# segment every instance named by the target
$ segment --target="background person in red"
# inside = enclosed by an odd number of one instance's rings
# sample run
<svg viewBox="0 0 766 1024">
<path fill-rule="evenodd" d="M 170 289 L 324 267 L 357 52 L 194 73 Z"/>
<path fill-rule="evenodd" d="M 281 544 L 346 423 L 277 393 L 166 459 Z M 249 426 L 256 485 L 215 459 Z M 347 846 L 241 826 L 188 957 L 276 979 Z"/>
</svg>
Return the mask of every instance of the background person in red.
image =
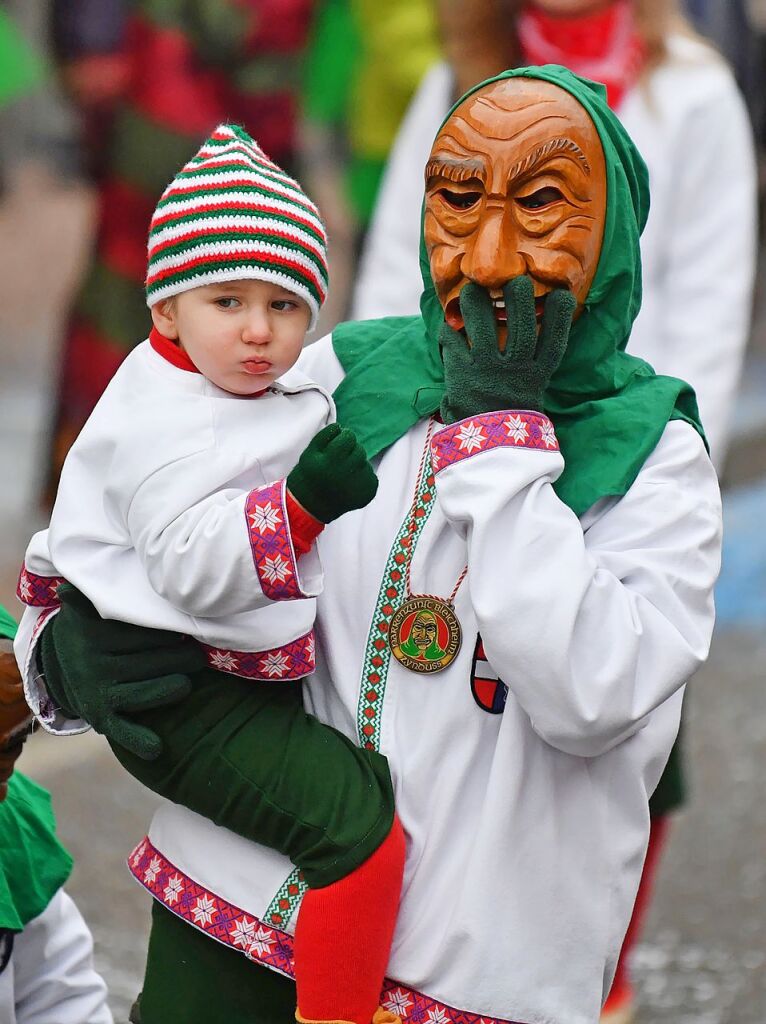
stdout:
<svg viewBox="0 0 766 1024">
<path fill-rule="evenodd" d="M 111 5 L 112 19 L 100 37 L 103 49 L 99 59 L 99 36 L 87 46 L 82 33 L 93 30 L 90 0 L 57 0 L 59 51 L 65 65 L 65 79 L 78 102 L 93 114 L 94 106 L 103 113 L 112 101 L 115 106 L 94 141 L 102 150 L 98 224 L 93 262 L 72 310 L 63 345 L 49 469 L 49 492 L 52 496 L 63 459 L 110 378 L 137 339 L 145 337 L 149 326 L 142 288 L 146 262 L 146 234 L 157 197 L 211 125 L 227 120 L 244 125 L 276 162 L 290 171 L 294 162 L 298 69 L 310 24 L 313 0 L 196 0 L 192 2 L 151 0 L 129 3 L 123 39 L 120 35 L 120 10 Z"/>
</svg>

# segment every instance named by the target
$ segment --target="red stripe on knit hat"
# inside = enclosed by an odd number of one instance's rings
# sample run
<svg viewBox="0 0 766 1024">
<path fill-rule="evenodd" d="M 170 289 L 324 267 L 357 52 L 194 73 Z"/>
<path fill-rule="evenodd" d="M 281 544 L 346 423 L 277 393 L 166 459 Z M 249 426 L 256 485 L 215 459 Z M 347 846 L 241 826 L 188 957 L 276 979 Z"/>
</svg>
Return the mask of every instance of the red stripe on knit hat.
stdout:
<svg viewBox="0 0 766 1024">
<path fill-rule="evenodd" d="M 243 200 L 237 198 L 236 202 L 231 199 L 224 199 L 215 202 L 205 201 L 189 209 L 176 211 L 155 218 L 152 222 L 151 228 L 153 234 L 167 224 L 171 223 L 183 217 L 196 217 L 207 213 L 226 212 L 234 216 L 239 215 L 243 212 L 260 213 L 266 215 L 289 216 L 290 220 L 303 227 L 315 233 L 319 230 L 317 224 L 305 219 L 293 211 L 287 212 L 270 205 L 264 201 L 259 202 Z"/>
<path fill-rule="evenodd" d="M 268 239 L 259 239 L 264 242 L 276 239 L 307 249 L 321 262 L 325 258 L 317 246 L 284 230 L 277 230 L 269 224 L 268 228 L 248 228 L 234 226 L 212 227 L 202 227 L 159 242 L 149 248 L 149 257 L 150 261 L 156 254 L 166 251 L 170 248 L 199 239 L 204 239 L 213 236 L 235 233 L 245 234 L 251 232 L 261 231 L 268 235 Z"/>
<path fill-rule="evenodd" d="M 238 251 L 228 253 L 213 253 L 186 261 L 176 266 L 164 269 L 148 277 L 146 283 L 148 288 L 152 287 L 166 279 L 181 274 L 185 274 L 200 266 L 241 261 L 244 266 L 252 265 L 259 256 L 269 265 L 275 265 L 287 268 L 303 276 L 313 283 L 322 297 L 326 294 L 323 283 L 313 269 L 300 263 L 272 253 L 266 252 L 260 254 L 256 251 Z"/>
<path fill-rule="evenodd" d="M 164 203 L 174 199 L 197 195 L 207 192 L 224 191 L 234 190 L 239 187 L 256 187 L 304 208 L 313 213 L 316 207 L 297 192 L 293 191 L 284 191 L 271 182 L 265 183 L 254 183 L 252 177 L 244 178 L 228 179 L 224 181 L 212 181 L 208 183 L 197 183 L 187 188 L 176 187 L 175 183 L 168 187 L 160 201 Z M 253 169 L 253 174 L 258 173 Z"/>
<path fill-rule="evenodd" d="M 250 166 L 254 162 L 261 164 L 268 170 L 289 179 L 288 175 L 264 153 L 254 141 L 249 145 L 237 136 L 217 136 L 215 134 L 211 137 L 227 143 L 220 147 L 204 145 L 197 156 L 200 162 L 206 162 L 213 158 L 236 155 L 246 157 Z"/>
</svg>

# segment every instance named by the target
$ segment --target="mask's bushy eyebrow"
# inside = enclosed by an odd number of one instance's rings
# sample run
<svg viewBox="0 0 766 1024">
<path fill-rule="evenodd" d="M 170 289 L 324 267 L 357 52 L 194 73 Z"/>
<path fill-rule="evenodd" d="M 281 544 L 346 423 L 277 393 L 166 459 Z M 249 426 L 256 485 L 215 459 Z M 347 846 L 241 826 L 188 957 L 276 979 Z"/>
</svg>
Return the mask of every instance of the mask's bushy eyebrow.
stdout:
<svg viewBox="0 0 766 1024">
<path fill-rule="evenodd" d="M 433 177 L 444 176 L 455 182 L 460 182 L 473 179 L 484 182 L 486 174 L 483 162 L 477 159 L 450 157 L 443 155 L 430 158 L 425 169 L 425 180 L 427 184 Z"/>
<path fill-rule="evenodd" d="M 560 153 L 573 155 L 581 164 L 586 174 L 590 175 L 591 167 L 582 149 L 571 139 L 564 137 L 560 137 L 548 141 L 536 149 L 512 168 L 510 174 L 512 179 L 520 176 L 526 173 L 538 164 L 543 162 L 556 153 Z"/>
</svg>

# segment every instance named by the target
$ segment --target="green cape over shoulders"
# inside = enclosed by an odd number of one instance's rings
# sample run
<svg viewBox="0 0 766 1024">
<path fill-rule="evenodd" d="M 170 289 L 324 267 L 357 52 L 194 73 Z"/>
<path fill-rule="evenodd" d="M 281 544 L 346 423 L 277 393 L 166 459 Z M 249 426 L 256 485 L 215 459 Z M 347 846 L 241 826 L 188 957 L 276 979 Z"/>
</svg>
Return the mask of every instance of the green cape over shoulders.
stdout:
<svg viewBox="0 0 766 1024">
<path fill-rule="evenodd" d="M 61 888 L 71 873 L 72 858 L 56 838 L 54 817 L 49 794 L 32 780 L 15 771 L 8 783 L 8 795 L 0 805 L 0 928 L 19 932 L 31 920 L 44 911 L 57 891 Z M 13 638 L 17 624 L 4 608 L 0 605 L 0 637 Z"/>
<path fill-rule="evenodd" d="M 539 79 L 563 87 L 581 103 L 595 124 L 604 150 L 607 174 L 607 211 L 601 257 L 583 312 L 573 327 L 567 351 L 545 397 L 545 411 L 553 421 L 566 466 L 555 486 L 558 496 L 579 516 L 603 497 L 625 495 L 671 419 L 685 419 L 704 437 L 693 389 L 678 379 L 656 375 L 648 364 L 624 352 L 641 300 L 641 263 L 639 240 L 649 209 L 648 176 L 641 156 L 607 103 L 604 86 L 582 79 L 558 65 L 513 69 L 476 86 L 451 109 L 445 121 L 466 97 L 490 82 L 519 77 Z M 421 419 L 438 410 L 443 391 L 443 373 L 438 340 L 443 317 L 430 275 L 425 248 L 421 237 L 421 271 L 424 285 L 420 315 L 341 324 L 333 331 L 333 346 L 346 375 L 334 394 L 340 423 L 355 430 L 370 458 L 383 451 Z"/>
</svg>

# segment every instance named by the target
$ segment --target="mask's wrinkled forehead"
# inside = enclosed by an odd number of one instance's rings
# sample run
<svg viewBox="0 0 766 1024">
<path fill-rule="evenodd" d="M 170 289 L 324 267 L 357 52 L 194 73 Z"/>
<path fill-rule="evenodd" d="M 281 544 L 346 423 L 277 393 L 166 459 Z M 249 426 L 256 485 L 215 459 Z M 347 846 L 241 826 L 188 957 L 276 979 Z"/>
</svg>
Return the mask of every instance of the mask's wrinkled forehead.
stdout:
<svg viewBox="0 0 766 1024">
<path fill-rule="evenodd" d="M 433 170 L 432 162 L 436 160 L 459 174 L 481 178 L 489 194 L 504 191 L 510 179 L 529 174 L 540 164 L 558 156 L 569 160 L 584 178 L 591 175 L 595 164 L 603 164 L 603 153 L 596 128 L 584 108 L 566 91 L 547 82 L 527 79 L 508 79 L 490 84 L 467 98 L 454 112 L 439 132 L 433 145 L 427 173 Z"/>
</svg>

